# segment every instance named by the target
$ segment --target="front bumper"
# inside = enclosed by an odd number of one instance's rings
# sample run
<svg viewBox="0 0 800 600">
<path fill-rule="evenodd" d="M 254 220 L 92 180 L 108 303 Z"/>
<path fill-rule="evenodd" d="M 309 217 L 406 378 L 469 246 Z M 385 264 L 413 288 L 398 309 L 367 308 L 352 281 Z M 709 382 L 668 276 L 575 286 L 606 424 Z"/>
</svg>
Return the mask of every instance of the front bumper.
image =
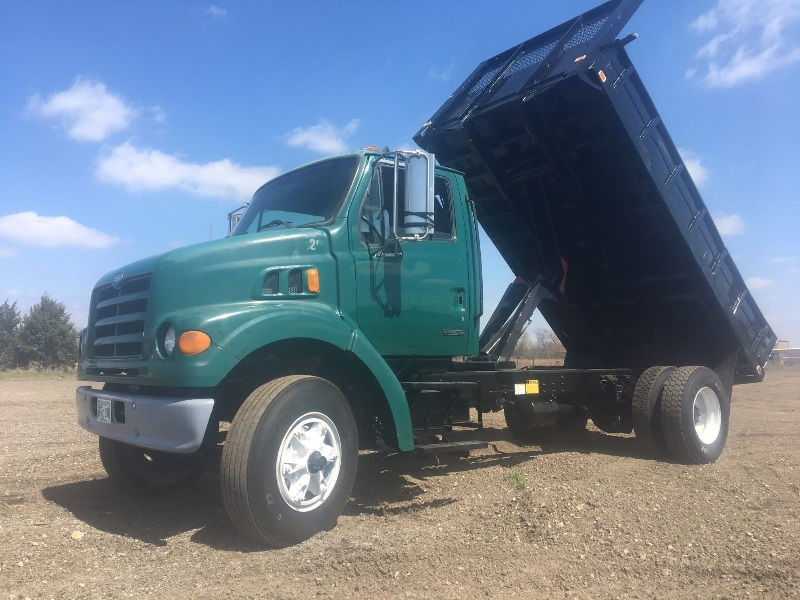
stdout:
<svg viewBox="0 0 800 600">
<path fill-rule="evenodd" d="M 199 449 L 204 439 L 214 405 L 214 398 L 180 398 L 100 391 L 89 387 L 79 387 L 76 392 L 76 402 L 78 423 L 89 432 L 135 446 L 167 452 L 180 453 L 191 453 Z M 113 401 L 113 419 L 110 424 L 97 421 L 97 398 Z"/>
</svg>

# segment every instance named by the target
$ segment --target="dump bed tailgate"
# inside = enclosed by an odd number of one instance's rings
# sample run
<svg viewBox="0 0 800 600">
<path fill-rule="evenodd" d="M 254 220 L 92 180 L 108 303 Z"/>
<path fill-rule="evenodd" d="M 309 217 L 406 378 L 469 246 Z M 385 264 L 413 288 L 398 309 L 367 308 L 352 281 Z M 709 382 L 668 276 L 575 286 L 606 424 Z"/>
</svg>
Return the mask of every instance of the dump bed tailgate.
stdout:
<svg viewBox="0 0 800 600">
<path fill-rule="evenodd" d="M 776 339 L 733 262 L 673 142 L 624 47 L 633 38 L 615 39 L 642 0 L 614 0 L 483 62 L 417 133 L 415 141 L 446 165 L 464 171 L 482 225 L 517 276 L 547 285 L 554 298 L 541 304 L 541 311 L 567 348 L 571 366 L 642 367 L 657 364 L 705 364 L 718 367 L 735 358 L 737 382 L 759 380 Z"/>
</svg>

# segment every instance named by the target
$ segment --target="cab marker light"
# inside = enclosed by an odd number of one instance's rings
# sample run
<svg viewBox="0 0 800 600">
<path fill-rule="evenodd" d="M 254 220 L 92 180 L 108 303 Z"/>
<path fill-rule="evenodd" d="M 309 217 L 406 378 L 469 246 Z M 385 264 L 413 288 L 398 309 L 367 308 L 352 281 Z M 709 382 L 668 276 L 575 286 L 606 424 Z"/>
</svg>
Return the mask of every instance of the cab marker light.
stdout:
<svg viewBox="0 0 800 600">
<path fill-rule="evenodd" d="M 311 268 L 306 270 L 306 283 L 307 291 L 315 294 L 319 293 L 321 288 L 319 270 L 315 268 Z"/>
</svg>

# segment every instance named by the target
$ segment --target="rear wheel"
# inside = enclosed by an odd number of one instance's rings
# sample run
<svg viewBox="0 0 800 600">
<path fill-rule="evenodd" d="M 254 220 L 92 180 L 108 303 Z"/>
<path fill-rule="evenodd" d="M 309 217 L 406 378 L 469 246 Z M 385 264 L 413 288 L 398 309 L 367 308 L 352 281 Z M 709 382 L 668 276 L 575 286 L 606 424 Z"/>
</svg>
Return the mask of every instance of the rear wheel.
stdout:
<svg viewBox="0 0 800 600">
<path fill-rule="evenodd" d="M 99 452 L 102 464 L 113 484 L 128 491 L 143 490 L 151 491 L 167 489 L 188 483 L 201 475 L 205 464 L 203 451 L 192 454 L 179 454 L 156 451 L 133 446 L 104 437 L 99 437 Z"/>
<path fill-rule="evenodd" d="M 654 444 L 663 448 L 665 443 L 661 429 L 660 408 L 661 395 L 669 375 L 674 371 L 674 367 L 666 366 L 654 366 L 645 370 L 637 380 L 632 399 L 632 412 L 633 426 L 636 437 L 647 444 Z"/>
<path fill-rule="evenodd" d="M 263 385 L 252 392 L 236 414 L 223 449 L 221 472 L 221 484 L 225 507 L 233 523 L 242 534 L 259 543 L 279 545 L 299 542 L 324 529 L 332 528 L 348 500 L 356 475 L 358 455 L 357 427 L 350 407 L 339 388 L 328 380 L 306 375 L 281 377 Z"/>
<path fill-rule="evenodd" d="M 730 396 L 725 390 L 719 378 L 714 371 L 702 366 L 676 368 L 668 377 L 663 391 L 660 411 L 665 439 L 670 453 L 676 460 L 690 464 L 704 464 L 716 461 L 724 449 L 728 434 L 730 415 Z"/>
</svg>

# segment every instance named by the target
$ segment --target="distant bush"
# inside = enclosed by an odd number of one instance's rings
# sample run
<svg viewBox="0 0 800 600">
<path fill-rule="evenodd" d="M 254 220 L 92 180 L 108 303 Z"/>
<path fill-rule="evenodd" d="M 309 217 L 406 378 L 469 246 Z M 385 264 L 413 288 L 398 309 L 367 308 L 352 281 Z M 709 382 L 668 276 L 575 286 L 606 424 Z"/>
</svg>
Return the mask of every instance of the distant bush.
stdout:
<svg viewBox="0 0 800 600">
<path fill-rule="evenodd" d="M 520 338 L 514 353 L 514 358 L 537 359 L 563 359 L 566 352 L 564 347 L 556 335 L 548 329 L 541 328 L 536 330 L 533 334 L 527 333 Z"/>
<path fill-rule="evenodd" d="M 32 307 L 23 318 L 15 303 L 4 302 L 0 307 L 0 369 L 27 368 L 44 368 L 51 369 L 75 366 L 78 350 L 77 346 L 78 332 L 72 323 L 64 305 L 44 294 L 39 302 Z"/>
<path fill-rule="evenodd" d="M 0 370 L 11 369 L 17 367 L 17 337 L 21 321 L 21 316 L 16 303 L 10 303 L 6 300 L 0 307 Z"/>
</svg>

